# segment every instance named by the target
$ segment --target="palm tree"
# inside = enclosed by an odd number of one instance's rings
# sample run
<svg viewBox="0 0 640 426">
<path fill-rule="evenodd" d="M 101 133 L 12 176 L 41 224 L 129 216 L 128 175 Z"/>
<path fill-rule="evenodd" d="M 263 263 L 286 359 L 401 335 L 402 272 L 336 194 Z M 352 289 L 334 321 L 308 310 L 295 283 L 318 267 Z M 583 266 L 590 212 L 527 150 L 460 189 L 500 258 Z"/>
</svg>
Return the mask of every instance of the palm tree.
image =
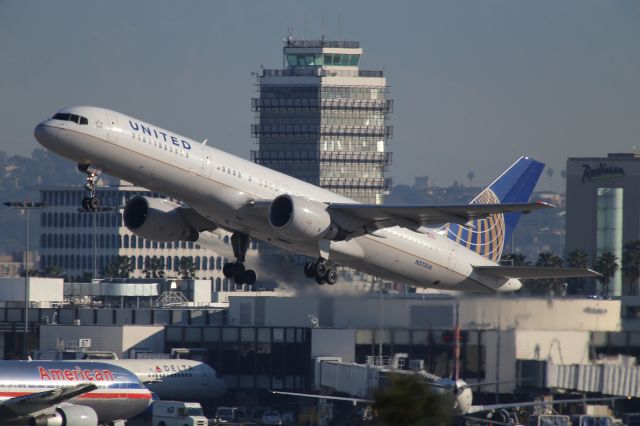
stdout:
<svg viewBox="0 0 640 426">
<path fill-rule="evenodd" d="M 63 276 L 63 269 L 58 266 L 53 265 L 55 266 L 51 266 L 47 267 L 43 274 L 43 276 L 51 278 L 58 278 Z"/>
<path fill-rule="evenodd" d="M 408 375 L 395 373 L 390 375 L 390 381 L 389 386 L 378 388 L 374 393 L 374 400 L 373 409 L 377 413 L 375 425 L 391 426 L 428 425 L 449 425 L 451 420 L 450 403 L 445 396 L 432 391 L 429 385 L 414 375 Z"/>
<path fill-rule="evenodd" d="M 164 278 L 164 261 L 156 256 L 151 257 L 153 258 L 146 259 L 145 264 L 145 270 L 143 271 L 146 275 L 146 278 Z"/>
<path fill-rule="evenodd" d="M 113 261 L 106 266 L 103 271 L 103 275 L 106 277 L 119 278 L 129 278 L 130 274 L 133 269 L 130 257 L 126 256 L 116 256 Z"/>
<path fill-rule="evenodd" d="M 603 254 L 597 258 L 594 265 L 594 269 L 602 275 L 599 279 L 602 285 L 602 295 L 606 297 L 609 295 L 609 283 L 619 267 L 618 262 L 617 264 L 618 259 L 616 255 L 609 251 L 601 253 Z"/>
<path fill-rule="evenodd" d="M 531 287 L 533 292 L 545 294 L 554 293 L 559 290 L 561 285 L 563 284 L 562 280 L 556 279 L 539 279 L 534 281 L 533 285 Z M 562 259 L 551 251 L 547 250 L 539 253 L 535 266 L 540 267 L 561 267 L 563 263 Z"/>
<path fill-rule="evenodd" d="M 588 268 L 588 257 L 587 253 L 580 249 L 576 249 L 568 254 L 566 261 L 568 266 L 572 268 Z M 570 278 L 569 282 L 573 284 L 572 288 L 577 289 L 575 288 L 581 287 L 585 280 L 585 278 Z"/>
<path fill-rule="evenodd" d="M 622 265 L 622 270 L 624 274 L 629 280 L 629 287 L 635 287 L 634 285 L 640 277 L 640 240 L 626 242 L 623 248 Z M 628 294 L 634 294 L 636 291 L 629 291 Z"/>
<path fill-rule="evenodd" d="M 179 271 L 183 279 L 187 279 L 194 276 L 195 272 L 195 265 L 192 256 L 182 256 L 179 261 Z"/>
</svg>

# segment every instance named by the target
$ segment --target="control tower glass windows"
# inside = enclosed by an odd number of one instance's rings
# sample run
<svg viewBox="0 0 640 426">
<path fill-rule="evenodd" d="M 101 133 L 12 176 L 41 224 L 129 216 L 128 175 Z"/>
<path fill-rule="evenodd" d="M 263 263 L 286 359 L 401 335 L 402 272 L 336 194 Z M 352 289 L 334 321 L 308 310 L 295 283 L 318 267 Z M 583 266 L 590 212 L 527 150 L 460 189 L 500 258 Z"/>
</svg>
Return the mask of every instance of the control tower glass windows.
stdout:
<svg viewBox="0 0 640 426">
<path fill-rule="evenodd" d="M 360 54 L 330 54 L 308 53 L 295 54 L 289 53 L 285 55 L 289 66 L 357 66 L 359 61 Z"/>
</svg>

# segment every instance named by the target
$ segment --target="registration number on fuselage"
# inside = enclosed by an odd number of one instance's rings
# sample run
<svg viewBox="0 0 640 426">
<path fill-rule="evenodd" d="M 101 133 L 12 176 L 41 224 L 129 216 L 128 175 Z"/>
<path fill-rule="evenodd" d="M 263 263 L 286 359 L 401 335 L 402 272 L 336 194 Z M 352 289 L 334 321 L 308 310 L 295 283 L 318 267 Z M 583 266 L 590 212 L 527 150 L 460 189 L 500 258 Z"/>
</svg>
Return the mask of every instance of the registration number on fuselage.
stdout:
<svg viewBox="0 0 640 426">
<path fill-rule="evenodd" d="M 416 259 L 415 264 L 420 267 L 427 270 L 432 270 L 432 265 L 420 259 Z"/>
</svg>

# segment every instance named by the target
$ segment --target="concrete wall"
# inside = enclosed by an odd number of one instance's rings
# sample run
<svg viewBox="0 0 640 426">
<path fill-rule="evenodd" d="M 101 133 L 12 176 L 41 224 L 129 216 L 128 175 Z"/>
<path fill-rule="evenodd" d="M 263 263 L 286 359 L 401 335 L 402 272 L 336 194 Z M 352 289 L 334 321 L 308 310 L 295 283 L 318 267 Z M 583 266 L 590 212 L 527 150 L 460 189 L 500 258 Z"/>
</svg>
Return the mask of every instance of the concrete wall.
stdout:
<svg viewBox="0 0 640 426">
<path fill-rule="evenodd" d="M 352 329 L 312 329 L 311 334 L 311 358 L 324 357 L 340 357 L 344 363 L 353 363 L 355 360 L 356 330 Z"/>
<path fill-rule="evenodd" d="M 90 326 L 42 325 L 40 335 L 40 352 L 47 352 L 56 351 L 56 339 L 62 339 L 68 348 L 73 349 L 74 343 L 81 339 L 91 339 L 91 346 L 87 350 L 98 351 L 111 351 L 121 358 L 127 358 L 130 349 L 146 349 L 155 352 L 164 352 L 164 326 L 121 326 L 117 325 L 101 326 Z"/>
<path fill-rule="evenodd" d="M 51 278 L 29 277 L 29 298 L 31 302 L 39 302 L 62 303 L 64 298 L 63 293 L 63 278 Z M 25 278 L 0 278 L 0 302 L 16 302 L 14 301 L 24 302 L 25 298 Z"/>
<path fill-rule="evenodd" d="M 589 354 L 590 332 L 582 331 L 524 331 L 518 330 L 516 333 L 516 357 L 520 360 L 548 360 L 558 365 L 580 364 L 589 362 Z"/>
<path fill-rule="evenodd" d="M 454 329 L 456 306 L 459 310 L 459 320 L 461 328 L 471 330 L 511 329 L 528 330 L 617 331 L 621 330 L 620 301 L 614 300 L 579 299 L 508 298 L 490 297 L 435 298 L 426 299 L 386 297 L 381 301 L 376 297 L 335 296 L 331 297 L 271 297 L 267 298 L 245 297 L 230 297 L 229 317 L 232 325 L 283 326 L 308 327 L 312 324 L 311 317 L 318 318 L 320 328 L 345 328 L 378 329 L 381 325 L 387 329 Z"/>
</svg>

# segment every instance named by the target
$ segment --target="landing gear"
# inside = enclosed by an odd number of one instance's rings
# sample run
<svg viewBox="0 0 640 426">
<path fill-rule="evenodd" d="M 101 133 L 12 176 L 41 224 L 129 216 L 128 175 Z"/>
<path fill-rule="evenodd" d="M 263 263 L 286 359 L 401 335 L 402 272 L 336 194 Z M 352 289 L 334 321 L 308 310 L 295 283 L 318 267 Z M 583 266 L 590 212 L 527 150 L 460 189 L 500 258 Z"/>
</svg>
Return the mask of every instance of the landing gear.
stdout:
<svg viewBox="0 0 640 426">
<path fill-rule="evenodd" d="M 330 262 L 324 258 L 320 257 L 316 262 L 309 262 L 305 264 L 304 268 L 304 272 L 307 277 L 315 279 L 316 283 L 320 285 L 327 284 L 332 285 L 336 283 L 338 278 L 336 270 L 332 268 Z"/>
<path fill-rule="evenodd" d="M 233 278 L 235 284 L 239 285 L 246 284 L 250 286 L 254 285 L 256 281 L 256 272 L 250 269 L 246 270 L 244 266 L 245 257 L 249 246 L 250 240 L 249 236 L 243 233 L 237 232 L 230 237 L 236 263 L 226 263 L 223 267 L 223 273 L 225 277 L 230 279 Z"/>
<path fill-rule="evenodd" d="M 99 177 L 102 171 L 93 165 L 86 165 L 78 164 L 78 170 L 86 174 L 87 175 L 86 179 L 85 190 L 89 192 L 89 196 L 83 197 L 82 202 L 82 208 L 87 211 L 96 211 L 100 209 L 100 204 L 99 200 L 96 196 L 96 184 Z"/>
</svg>

